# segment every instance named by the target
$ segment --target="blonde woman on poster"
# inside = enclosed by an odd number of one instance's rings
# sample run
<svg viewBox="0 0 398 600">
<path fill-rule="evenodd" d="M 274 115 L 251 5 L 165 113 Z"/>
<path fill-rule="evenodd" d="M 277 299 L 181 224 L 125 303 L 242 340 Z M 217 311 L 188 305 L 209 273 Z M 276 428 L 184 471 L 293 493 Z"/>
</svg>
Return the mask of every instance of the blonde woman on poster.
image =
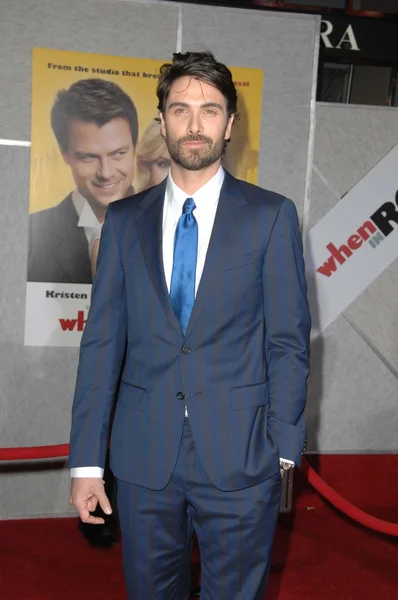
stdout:
<svg viewBox="0 0 398 600">
<path fill-rule="evenodd" d="M 58 91 L 51 113 L 51 125 L 64 161 L 70 169 L 76 186 L 60 203 L 51 208 L 30 215 L 30 246 L 28 270 L 28 281 L 62 283 L 92 283 L 90 252 L 97 231 L 101 226 L 109 203 L 133 193 L 132 182 L 134 175 L 135 151 L 138 135 L 138 120 L 136 108 L 131 98 L 114 82 L 94 78 L 77 81 L 68 88 Z"/>
<path fill-rule="evenodd" d="M 166 144 L 160 133 L 160 124 L 157 119 L 153 119 L 146 128 L 137 146 L 136 159 L 136 165 L 135 188 L 137 192 L 142 191 L 161 182 L 167 176 L 170 166 L 170 156 L 167 149 Z"/>
</svg>

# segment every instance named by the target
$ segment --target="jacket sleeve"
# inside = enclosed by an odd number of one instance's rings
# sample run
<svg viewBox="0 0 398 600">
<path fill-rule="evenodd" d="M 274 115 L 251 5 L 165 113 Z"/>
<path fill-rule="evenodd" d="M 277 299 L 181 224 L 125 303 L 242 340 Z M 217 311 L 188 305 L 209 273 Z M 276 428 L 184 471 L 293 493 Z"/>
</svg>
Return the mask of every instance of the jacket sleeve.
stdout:
<svg viewBox="0 0 398 600">
<path fill-rule="evenodd" d="M 103 227 L 98 257 L 97 269 L 92 288 L 91 304 L 81 344 L 76 386 L 72 411 L 71 443 L 69 467 L 95 466 L 103 467 L 105 462 L 110 416 L 119 381 L 126 348 L 127 330 L 125 288 L 124 274 L 113 226 L 112 203 L 108 209 Z"/>
<path fill-rule="evenodd" d="M 263 285 L 265 326 L 266 332 L 265 339 L 268 374 L 269 405 L 268 416 L 268 427 L 278 446 L 280 457 L 291 460 L 299 466 L 306 443 L 306 429 L 304 417 L 307 389 L 307 379 L 309 371 L 309 351 L 311 322 L 306 292 L 305 272 L 302 245 L 296 209 L 292 201 L 284 199 L 280 207 L 273 226 L 265 256 L 263 270 Z"/>
</svg>

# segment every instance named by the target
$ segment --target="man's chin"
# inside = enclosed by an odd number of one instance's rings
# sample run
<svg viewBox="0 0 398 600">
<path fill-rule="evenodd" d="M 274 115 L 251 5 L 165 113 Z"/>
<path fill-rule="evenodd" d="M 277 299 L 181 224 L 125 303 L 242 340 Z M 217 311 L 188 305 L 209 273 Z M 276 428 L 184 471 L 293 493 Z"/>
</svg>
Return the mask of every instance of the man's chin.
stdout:
<svg viewBox="0 0 398 600">
<path fill-rule="evenodd" d="M 95 206 L 99 209 L 106 210 L 109 204 L 119 199 L 119 196 L 115 195 L 111 196 L 113 197 L 105 197 L 107 198 L 99 197 L 95 197 L 94 200 Z"/>
<path fill-rule="evenodd" d="M 208 148 L 189 149 L 188 151 L 176 153 L 172 158 L 182 167 L 187 170 L 193 171 L 197 171 L 205 169 L 209 167 L 220 159 L 222 155 L 222 152 L 217 152 L 217 148 L 213 148 L 211 152 Z"/>
<path fill-rule="evenodd" d="M 112 194 L 102 194 L 94 196 L 93 197 L 95 204 L 105 210 L 109 204 L 115 201 L 119 200 L 132 194 L 133 192 L 132 187 L 131 189 L 130 185 L 128 189 L 121 189 L 117 193 L 117 191 Z"/>
<path fill-rule="evenodd" d="M 177 161 L 184 169 L 192 171 L 198 171 L 206 168 L 215 163 L 217 159 L 212 156 L 198 156 L 194 157 L 190 156 L 190 157 L 183 158 L 179 161 Z"/>
</svg>

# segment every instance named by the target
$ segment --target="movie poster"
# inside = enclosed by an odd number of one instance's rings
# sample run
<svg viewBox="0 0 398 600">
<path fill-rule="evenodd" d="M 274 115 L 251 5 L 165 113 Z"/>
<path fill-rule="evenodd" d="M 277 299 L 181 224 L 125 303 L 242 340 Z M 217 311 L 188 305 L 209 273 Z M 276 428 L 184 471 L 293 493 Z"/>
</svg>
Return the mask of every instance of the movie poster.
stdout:
<svg viewBox="0 0 398 600">
<path fill-rule="evenodd" d="M 32 87 L 32 117 L 28 263 L 25 330 L 25 346 L 79 346 L 90 304 L 91 284 L 94 273 L 101 228 L 108 204 L 159 183 L 168 175 L 169 155 L 159 130 L 156 90 L 159 68 L 166 60 L 132 58 L 35 48 L 33 52 Z M 232 139 L 226 150 L 224 165 L 234 176 L 252 183 L 257 183 L 263 74 L 261 70 L 231 67 L 239 96 L 238 107 L 240 116 L 233 128 Z"/>
</svg>

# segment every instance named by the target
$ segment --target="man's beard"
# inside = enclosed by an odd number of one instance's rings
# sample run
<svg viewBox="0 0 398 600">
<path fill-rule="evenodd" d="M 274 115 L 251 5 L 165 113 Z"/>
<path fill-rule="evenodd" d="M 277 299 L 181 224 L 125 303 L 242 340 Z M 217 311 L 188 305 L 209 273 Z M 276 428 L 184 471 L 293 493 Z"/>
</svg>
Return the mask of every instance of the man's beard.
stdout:
<svg viewBox="0 0 398 600">
<path fill-rule="evenodd" d="M 219 160 L 222 156 L 224 151 L 225 141 L 224 136 L 215 143 L 208 137 L 200 135 L 188 135 L 177 140 L 172 140 L 168 137 L 166 132 L 165 142 L 171 158 L 173 161 L 185 169 L 195 171 L 204 169 L 210 166 Z M 204 142 L 204 146 L 197 148 L 189 148 L 183 146 L 188 142 L 195 142 L 198 141 Z"/>
</svg>

